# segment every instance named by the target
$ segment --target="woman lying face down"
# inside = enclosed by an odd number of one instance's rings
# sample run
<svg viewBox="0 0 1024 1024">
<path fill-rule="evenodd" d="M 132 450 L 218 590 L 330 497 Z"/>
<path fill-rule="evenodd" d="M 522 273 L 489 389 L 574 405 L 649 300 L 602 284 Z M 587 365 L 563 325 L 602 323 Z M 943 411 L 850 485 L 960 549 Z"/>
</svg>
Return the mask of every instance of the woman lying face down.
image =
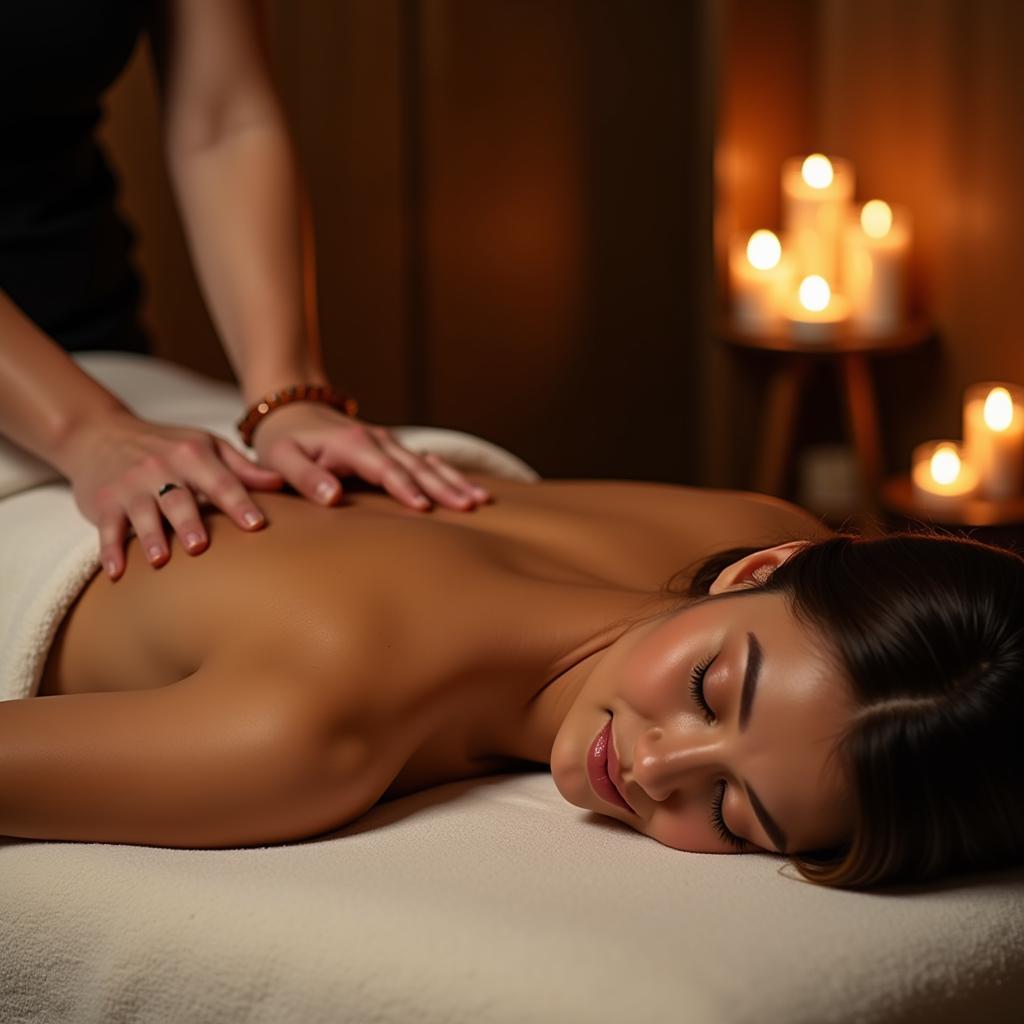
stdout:
<svg viewBox="0 0 1024 1024">
<path fill-rule="evenodd" d="M 1024 848 L 1024 559 L 1009 550 L 935 534 L 896 534 L 876 540 L 841 534 L 830 539 L 757 551 L 728 550 L 704 563 L 687 590 L 693 603 L 631 631 L 610 647 L 572 697 L 552 750 L 551 771 L 562 796 L 574 804 L 609 815 L 669 846 L 687 851 L 775 851 L 789 854 L 804 877 L 825 884 L 854 888 L 1023 863 Z M 609 751 L 603 749 L 601 733 L 607 725 Z"/>
<path fill-rule="evenodd" d="M 522 761 L 549 766 L 558 792 L 572 804 L 616 819 L 667 846 L 688 852 L 783 852 L 809 881 L 854 888 L 1020 864 L 1024 855 L 1024 559 L 1013 551 L 939 534 L 894 534 L 876 539 L 826 531 L 799 509 L 738 493 L 623 482 L 551 481 L 534 484 L 490 481 L 501 500 L 470 515 L 439 510 L 427 519 L 375 494 L 352 495 L 347 509 L 321 509 L 285 495 L 267 495 L 271 528 L 246 536 L 210 515 L 217 542 L 201 559 L 174 559 L 155 574 L 132 544 L 126 576 L 115 584 L 96 576 L 60 628 L 36 700 L 0 702 L 0 835 L 212 848 L 286 841 L 335 830 L 381 801 L 450 781 L 523 768 Z M 666 582 L 666 567 L 686 566 Z"/>
<path fill-rule="evenodd" d="M 559 730 L 551 755 L 552 776 L 562 795 L 574 804 L 616 817 L 662 843 L 681 850 L 719 853 L 762 849 L 781 853 L 834 847 L 852 834 L 853 818 L 849 784 L 834 761 L 835 743 L 854 716 L 847 685 L 808 629 L 797 622 L 781 593 L 739 595 L 754 559 L 778 557 L 779 548 L 757 554 L 723 571 L 711 588 L 711 596 L 635 628 L 609 648 L 580 688 Z M 600 781 L 608 775 L 615 789 Z"/>
</svg>

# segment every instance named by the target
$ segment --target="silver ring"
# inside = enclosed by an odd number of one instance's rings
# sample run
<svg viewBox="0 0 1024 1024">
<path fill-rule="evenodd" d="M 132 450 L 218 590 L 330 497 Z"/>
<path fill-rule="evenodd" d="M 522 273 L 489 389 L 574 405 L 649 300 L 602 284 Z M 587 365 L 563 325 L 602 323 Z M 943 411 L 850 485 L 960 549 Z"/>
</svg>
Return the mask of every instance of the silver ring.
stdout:
<svg viewBox="0 0 1024 1024">
<path fill-rule="evenodd" d="M 161 487 L 158 493 L 158 497 L 161 497 L 168 492 L 174 489 L 178 489 L 180 485 L 173 482 L 168 482 Z"/>
</svg>

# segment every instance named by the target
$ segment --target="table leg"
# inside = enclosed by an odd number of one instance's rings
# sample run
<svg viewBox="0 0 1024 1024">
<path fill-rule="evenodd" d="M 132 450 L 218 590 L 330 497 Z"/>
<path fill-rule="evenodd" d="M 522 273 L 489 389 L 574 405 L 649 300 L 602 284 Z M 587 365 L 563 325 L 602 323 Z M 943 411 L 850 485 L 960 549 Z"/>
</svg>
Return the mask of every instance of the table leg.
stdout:
<svg viewBox="0 0 1024 1024">
<path fill-rule="evenodd" d="M 876 403 L 867 358 L 861 353 L 848 353 L 840 356 L 840 369 L 843 379 L 849 426 L 853 437 L 858 463 L 860 467 L 863 495 L 866 505 L 873 510 L 878 508 L 881 468 L 881 446 Z"/>
<path fill-rule="evenodd" d="M 780 361 L 768 384 L 764 431 L 755 487 L 758 492 L 783 497 L 786 477 L 801 389 L 806 375 L 808 360 L 798 357 L 790 357 Z"/>
</svg>

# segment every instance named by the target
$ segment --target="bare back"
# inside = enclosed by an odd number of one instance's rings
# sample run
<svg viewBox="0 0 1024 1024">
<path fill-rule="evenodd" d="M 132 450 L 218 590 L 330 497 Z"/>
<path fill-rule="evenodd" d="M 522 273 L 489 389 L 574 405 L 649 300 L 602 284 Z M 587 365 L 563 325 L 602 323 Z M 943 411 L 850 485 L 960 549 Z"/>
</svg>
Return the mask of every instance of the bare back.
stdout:
<svg viewBox="0 0 1024 1024">
<path fill-rule="evenodd" d="M 468 513 L 436 507 L 428 513 L 413 512 L 379 491 L 347 491 L 343 506 L 323 509 L 298 496 L 275 493 L 257 495 L 270 525 L 256 533 L 243 533 L 216 510 L 206 510 L 211 545 L 201 556 L 189 556 L 172 537 L 172 559 L 157 571 L 149 567 L 134 537 L 128 544 L 126 574 L 116 583 L 98 573 L 68 613 L 52 647 L 38 695 L 135 690 L 166 686 L 188 677 L 209 659 L 228 656 L 243 676 L 247 665 L 282 659 L 295 666 L 293 686 L 314 679 L 356 704 L 372 691 L 375 702 L 398 716 L 424 704 L 424 687 L 437 687 L 439 680 L 463 679 L 459 700 L 444 711 L 449 728 L 444 742 L 421 743 L 391 795 L 442 780 L 499 770 L 484 758 L 471 772 L 467 744 L 454 736 L 458 707 L 468 723 L 476 710 L 465 694 L 486 695 L 506 667 L 511 674 L 522 636 L 553 616 L 564 618 L 566 637 L 592 630 L 617 594 L 652 594 L 676 571 L 717 550 L 743 545 L 766 546 L 797 538 L 815 539 L 832 534 L 815 517 L 793 505 L 753 493 L 635 482 L 551 481 L 529 484 L 488 477 L 471 477 L 487 485 L 497 500 Z"/>
</svg>

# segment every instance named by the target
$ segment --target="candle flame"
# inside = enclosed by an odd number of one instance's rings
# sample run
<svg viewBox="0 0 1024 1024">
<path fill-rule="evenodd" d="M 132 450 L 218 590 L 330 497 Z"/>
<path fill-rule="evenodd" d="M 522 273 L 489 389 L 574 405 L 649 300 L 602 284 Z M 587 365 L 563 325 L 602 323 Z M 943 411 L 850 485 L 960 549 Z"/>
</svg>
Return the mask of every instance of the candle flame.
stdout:
<svg viewBox="0 0 1024 1024">
<path fill-rule="evenodd" d="M 761 229 L 756 231 L 751 235 L 746 248 L 747 259 L 752 266 L 760 270 L 768 270 L 777 266 L 780 260 L 782 251 L 779 239 L 771 230 Z"/>
<path fill-rule="evenodd" d="M 808 186 L 818 189 L 824 189 L 831 185 L 834 177 L 833 166 L 828 157 L 819 153 L 808 156 L 803 162 L 801 172 L 804 180 Z"/>
<path fill-rule="evenodd" d="M 930 460 L 930 473 L 935 482 L 945 485 L 952 484 L 959 476 L 961 469 L 961 460 L 955 447 L 950 444 L 944 444 L 937 447 Z"/>
<path fill-rule="evenodd" d="M 860 220 L 863 231 L 872 238 L 882 239 L 890 232 L 893 221 L 893 214 L 890 206 L 885 202 L 877 199 L 866 202 L 861 211 Z"/>
<path fill-rule="evenodd" d="M 805 309 L 816 312 L 820 312 L 828 306 L 831 299 L 831 290 L 827 281 L 819 275 L 811 275 L 804 278 L 799 287 L 799 301 Z"/>
<path fill-rule="evenodd" d="M 990 390 L 984 403 L 983 412 L 983 419 L 985 423 L 991 430 L 999 432 L 1005 431 L 1013 422 L 1014 412 L 1013 402 L 1008 390 L 1003 387 L 995 387 Z"/>
</svg>

